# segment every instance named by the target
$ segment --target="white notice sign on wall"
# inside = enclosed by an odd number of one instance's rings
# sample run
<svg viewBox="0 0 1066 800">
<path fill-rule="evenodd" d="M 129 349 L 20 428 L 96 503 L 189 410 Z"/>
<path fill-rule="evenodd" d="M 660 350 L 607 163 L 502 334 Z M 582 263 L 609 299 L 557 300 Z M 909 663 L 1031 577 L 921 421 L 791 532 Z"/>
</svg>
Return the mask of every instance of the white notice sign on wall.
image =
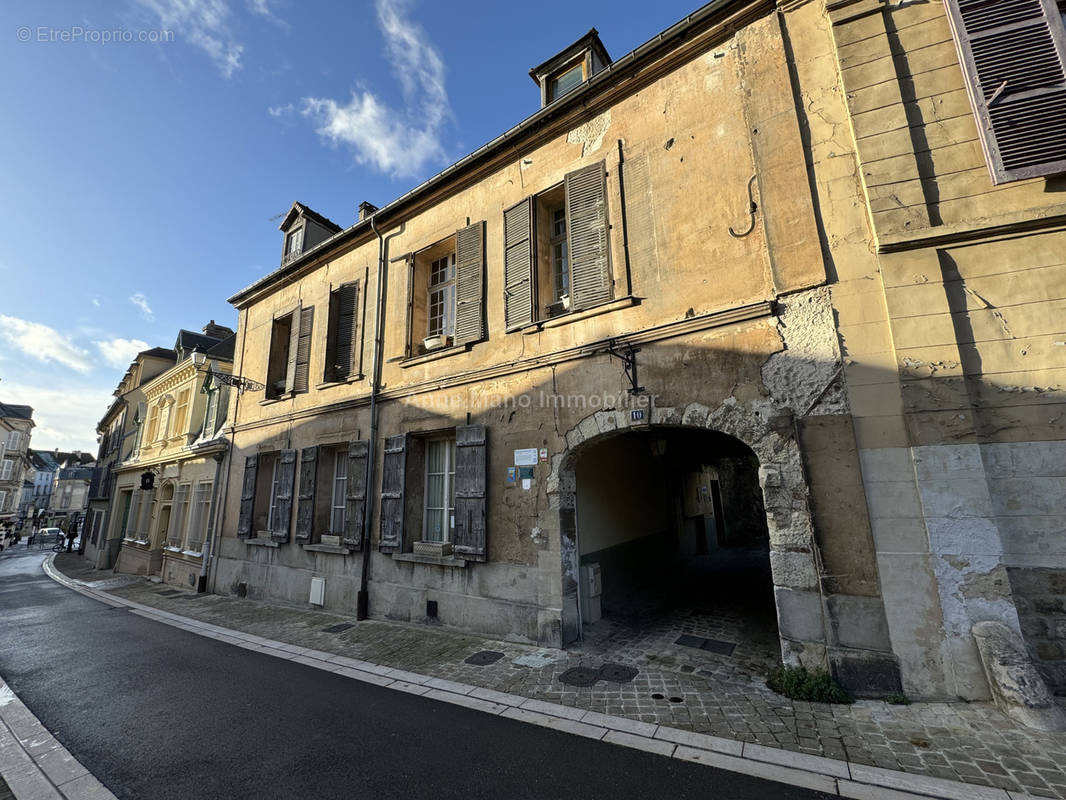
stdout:
<svg viewBox="0 0 1066 800">
<path fill-rule="evenodd" d="M 514 450 L 514 466 L 535 466 L 538 462 L 538 452 L 537 448 L 529 448 L 527 449 L 518 449 Z"/>
</svg>

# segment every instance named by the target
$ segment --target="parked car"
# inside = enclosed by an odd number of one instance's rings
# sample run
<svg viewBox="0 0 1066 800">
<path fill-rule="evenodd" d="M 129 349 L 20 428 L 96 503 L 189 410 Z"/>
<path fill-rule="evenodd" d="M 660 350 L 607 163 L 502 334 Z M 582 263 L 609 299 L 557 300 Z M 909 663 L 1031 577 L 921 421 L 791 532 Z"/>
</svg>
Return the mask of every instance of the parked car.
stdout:
<svg viewBox="0 0 1066 800">
<path fill-rule="evenodd" d="M 54 544 L 64 539 L 64 533 L 59 527 L 46 527 L 38 530 L 33 540 L 40 547 L 50 544 Z"/>
</svg>

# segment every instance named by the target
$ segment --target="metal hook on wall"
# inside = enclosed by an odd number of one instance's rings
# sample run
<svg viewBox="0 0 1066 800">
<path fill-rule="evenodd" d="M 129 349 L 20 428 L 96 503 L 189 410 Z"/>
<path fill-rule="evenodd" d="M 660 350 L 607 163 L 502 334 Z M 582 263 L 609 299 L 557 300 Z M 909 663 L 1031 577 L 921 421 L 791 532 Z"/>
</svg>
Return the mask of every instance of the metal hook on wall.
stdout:
<svg viewBox="0 0 1066 800">
<path fill-rule="evenodd" d="M 739 233 L 735 231 L 731 225 L 728 229 L 729 234 L 735 238 L 742 238 L 747 236 L 754 230 L 756 222 L 755 217 L 758 208 L 753 195 L 753 187 L 757 176 L 754 173 L 749 180 L 747 186 L 749 204 L 750 224 L 746 231 Z"/>
</svg>

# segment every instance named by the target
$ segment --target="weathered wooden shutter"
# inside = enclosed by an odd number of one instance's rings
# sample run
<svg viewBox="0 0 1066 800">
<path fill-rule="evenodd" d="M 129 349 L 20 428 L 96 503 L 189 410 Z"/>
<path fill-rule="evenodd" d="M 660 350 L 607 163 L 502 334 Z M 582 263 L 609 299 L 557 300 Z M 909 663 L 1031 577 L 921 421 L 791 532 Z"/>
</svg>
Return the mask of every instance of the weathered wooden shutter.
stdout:
<svg viewBox="0 0 1066 800">
<path fill-rule="evenodd" d="M 1066 30 L 1055 0 L 945 0 L 966 84 L 993 184 L 1066 172 Z"/>
<path fill-rule="evenodd" d="M 296 539 L 302 541 L 310 541 L 313 533 L 315 496 L 319 447 L 311 446 L 300 450 L 300 473 L 296 528 Z"/>
<path fill-rule="evenodd" d="M 505 329 L 510 330 L 532 322 L 535 297 L 533 281 L 533 198 L 529 197 L 504 212 L 504 297 Z"/>
<path fill-rule="evenodd" d="M 259 461 L 258 455 L 246 456 L 245 463 L 238 527 L 237 533 L 239 537 L 248 537 L 253 535 L 254 508 L 255 500 L 258 465 Z"/>
<path fill-rule="evenodd" d="M 345 380 L 354 374 L 353 358 L 356 352 L 355 340 L 356 326 L 356 313 L 358 294 L 358 284 L 348 284 L 338 289 L 332 294 L 335 302 L 336 324 L 332 338 L 332 359 L 330 363 L 332 370 L 331 380 Z"/>
<path fill-rule="evenodd" d="M 300 309 L 294 380 L 290 390 L 297 392 L 306 392 L 308 388 L 308 382 L 314 310 L 313 306 Z"/>
<path fill-rule="evenodd" d="M 369 442 L 364 440 L 350 442 L 348 454 L 345 524 L 343 544 L 358 551 L 362 548 L 362 539 L 366 510 L 366 492 L 367 460 Z"/>
<path fill-rule="evenodd" d="M 413 315 L 414 293 L 415 265 L 415 259 L 413 254 L 409 254 L 407 258 L 407 287 L 405 321 L 405 343 L 404 358 L 412 357 L 414 350 Z"/>
<path fill-rule="evenodd" d="M 406 462 L 406 434 L 386 437 L 384 446 L 379 539 L 379 549 L 383 552 L 393 552 L 401 549 L 403 545 L 405 474 Z"/>
<path fill-rule="evenodd" d="M 478 222 L 456 231 L 456 291 L 455 340 L 458 345 L 478 341 L 484 338 L 484 310 L 483 293 L 484 271 L 484 222 Z"/>
<path fill-rule="evenodd" d="M 455 502 L 455 514 L 454 551 L 462 557 L 482 562 L 487 560 L 486 521 L 487 432 L 485 425 L 468 425 L 456 427 Z"/>
<path fill-rule="evenodd" d="M 606 214 L 606 177 L 604 161 L 566 174 L 565 183 L 568 256 L 571 275 L 570 289 L 572 310 L 579 310 L 610 300 L 612 296 Z"/>
<path fill-rule="evenodd" d="M 139 512 L 142 490 L 138 489 L 134 489 L 131 496 L 130 504 L 127 508 L 125 523 L 123 534 L 124 538 L 136 538 L 136 533 L 139 520 Z"/>
<path fill-rule="evenodd" d="M 298 307 L 289 318 L 289 338 L 285 378 L 285 392 L 291 392 L 294 390 L 296 378 L 297 356 L 299 344 L 299 333 L 301 314 Z"/>
<path fill-rule="evenodd" d="M 274 524 L 271 533 L 273 540 L 287 543 L 289 539 L 292 516 L 293 497 L 296 471 L 297 453 L 296 449 L 286 449 L 279 452 L 277 467 L 278 472 L 277 477 Z"/>
</svg>

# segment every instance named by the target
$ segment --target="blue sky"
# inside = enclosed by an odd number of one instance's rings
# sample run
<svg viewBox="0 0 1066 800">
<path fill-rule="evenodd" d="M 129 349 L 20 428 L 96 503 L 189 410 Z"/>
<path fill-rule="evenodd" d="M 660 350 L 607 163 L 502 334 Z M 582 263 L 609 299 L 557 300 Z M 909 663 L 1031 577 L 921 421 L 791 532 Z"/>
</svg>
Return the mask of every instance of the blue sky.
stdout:
<svg viewBox="0 0 1066 800">
<path fill-rule="evenodd" d="M 179 328 L 198 330 L 210 319 L 236 328 L 236 313 L 225 299 L 277 266 L 282 245 L 276 217 L 298 199 L 347 228 L 363 200 L 383 205 L 536 111 L 540 96 L 527 71 L 595 26 L 613 58 L 623 55 L 699 7 L 695 0 L 589 0 L 579 3 L 545 0 L 536 4 L 383 0 L 332 4 L 291 0 L 68 0 L 0 4 L 0 70 L 5 76 L 0 141 L 5 191 L 0 194 L 0 223 L 6 244 L 0 254 L 0 399 L 35 406 L 34 448 L 96 449 L 94 428 L 134 353 L 146 346 L 171 346 Z"/>
</svg>

